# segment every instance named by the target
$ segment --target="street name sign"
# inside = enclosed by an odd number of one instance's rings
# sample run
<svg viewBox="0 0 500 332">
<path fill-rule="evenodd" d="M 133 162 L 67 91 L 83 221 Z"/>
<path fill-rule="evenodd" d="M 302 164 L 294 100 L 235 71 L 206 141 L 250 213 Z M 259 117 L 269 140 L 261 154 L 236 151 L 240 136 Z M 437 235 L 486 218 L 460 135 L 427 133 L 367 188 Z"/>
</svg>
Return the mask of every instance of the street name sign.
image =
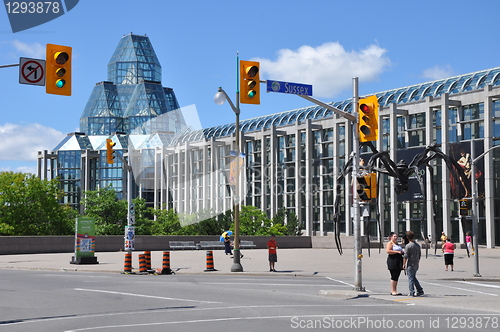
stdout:
<svg viewBox="0 0 500 332">
<path fill-rule="evenodd" d="M 19 74 L 19 83 L 24 84 L 34 85 L 45 86 L 45 65 L 46 61 L 45 60 L 26 58 L 21 57 L 19 67 L 20 67 Z"/>
<path fill-rule="evenodd" d="M 302 84 L 289 82 L 275 81 L 271 80 L 267 80 L 267 92 L 274 92 L 290 94 L 312 96 L 312 85 Z"/>
</svg>

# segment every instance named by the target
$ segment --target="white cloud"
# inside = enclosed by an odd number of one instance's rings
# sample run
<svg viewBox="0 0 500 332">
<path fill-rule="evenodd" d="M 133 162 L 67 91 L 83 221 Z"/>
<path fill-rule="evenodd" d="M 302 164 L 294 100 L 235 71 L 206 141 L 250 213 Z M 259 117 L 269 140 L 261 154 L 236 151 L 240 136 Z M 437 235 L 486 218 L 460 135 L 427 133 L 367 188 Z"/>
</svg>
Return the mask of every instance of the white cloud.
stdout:
<svg viewBox="0 0 500 332">
<path fill-rule="evenodd" d="M 388 51 L 376 45 L 370 45 L 366 48 L 358 52 L 354 51 L 347 52 L 338 42 L 329 42 L 315 48 L 307 45 L 301 46 L 298 50 L 282 49 L 278 51 L 278 58 L 274 61 L 267 59 L 252 59 L 261 63 L 261 79 L 267 79 L 308 84 L 313 85 L 313 95 L 319 97 L 333 97 L 348 89 L 352 89 L 352 77 L 358 77 L 361 82 L 375 81 L 391 64 L 390 59 L 384 54 Z"/>
<path fill-rule="evenodd" d="M 45 59 L 46 48 L 45 46 L 35 42 L 30 44 L 26 43 L 16 40 L 15 40 L 11 42 L 14 47 L 19 55 L 23 57 Z"/>
<path fill-rule="evenodd" d="M 423 78 L 431 80 L 437 80 L 450 77 L 453 76 L 453 71 L 450 65 L 443 66 L 439 66 L 435 66 L 424 70 L 422 76 Z"/>
<path fill-rule="evenodd" d="M 35 161 L 37 158 L 37 152 L 40 150 L 51 150 L 66 136 L 61 132 L 56 130 L 39 124 L 29 124 L 23 125 L 6 123 L 6 124 L 0 126 L 0 160 L 19 161 Z"/>
</svg>

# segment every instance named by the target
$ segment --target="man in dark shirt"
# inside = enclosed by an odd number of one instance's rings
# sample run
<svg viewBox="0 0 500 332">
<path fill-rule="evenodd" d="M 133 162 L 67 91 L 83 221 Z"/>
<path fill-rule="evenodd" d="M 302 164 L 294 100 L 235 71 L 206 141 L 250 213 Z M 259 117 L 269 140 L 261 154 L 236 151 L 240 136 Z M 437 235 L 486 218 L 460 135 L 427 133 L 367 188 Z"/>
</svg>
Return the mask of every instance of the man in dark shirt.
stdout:
<svg viewBox="0 0 500 332">
<path fill-rule="evenodd" d="M 406 235 L 409 242 L 406 246 L 404 251 L 405 251 L 403 258 L 403 269 L 405 269 L 407 273 L 409 285 L 409 296 L 421 296 L 425 294 L 416 276 L 419 267 L 419 263 L 421 256 L 421 248 L 419 244 L 414 241 L 414 231 L 407 231 Z"/>
</svg>

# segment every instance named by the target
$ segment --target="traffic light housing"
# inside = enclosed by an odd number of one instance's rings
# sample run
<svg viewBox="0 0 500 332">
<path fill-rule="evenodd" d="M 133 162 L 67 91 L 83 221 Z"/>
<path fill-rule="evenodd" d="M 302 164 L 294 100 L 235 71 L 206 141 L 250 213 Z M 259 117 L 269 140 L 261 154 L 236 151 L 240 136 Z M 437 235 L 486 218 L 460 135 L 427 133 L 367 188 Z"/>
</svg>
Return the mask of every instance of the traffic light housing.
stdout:
<svg viewBox="0 0 500 332">
<path fill-rule="evenodd" d="M 357 189 L 358 196 L 361 201 L 372 201 L 370 200 L 377 197 L 377 180 L 376 173 L 369 173 L 357 177 L 357 186 L 356 191 Z"/>
<path fill-rule="evenodd" d="M 467 216 L 469 211 L 471 208 L 471 201 L 467 199 L 460 199 L 459 201 L 459 205 L 460 215 Z"/>
<path fill-rule="evenodd" d="M 107 152 L 106 159 L 108 164 L 114 164 L 115 155 L 114 146 L 117 144 L 110 139 L 106 139 L 106 148 Z"/>
<path fill-rule="evenodd" d="M 46 93 L 51 94 L 71 96 L 71 80 L 72 74 L 71 70 L 72 56 L 72 47 L 50 44 L 46 44 Z"/>
<path fill-rule="evenodd" d="M 249 104 L 260 104 L 260 76 L 259 74 L 260 70 L 259 66 L 260 66 L 259 62 L 240 60 L 240 103 Z"/>
<path fill-rule="evenodd" d="M 378 119 L 379 117 L 378 112 L 379 106 L 377 97 L 375 95 L 362 99 L 360 99 L 358 103 L 358 121 L 359 141 L 361 142 L 374 141 L 378 140 Z"/>
</svg>

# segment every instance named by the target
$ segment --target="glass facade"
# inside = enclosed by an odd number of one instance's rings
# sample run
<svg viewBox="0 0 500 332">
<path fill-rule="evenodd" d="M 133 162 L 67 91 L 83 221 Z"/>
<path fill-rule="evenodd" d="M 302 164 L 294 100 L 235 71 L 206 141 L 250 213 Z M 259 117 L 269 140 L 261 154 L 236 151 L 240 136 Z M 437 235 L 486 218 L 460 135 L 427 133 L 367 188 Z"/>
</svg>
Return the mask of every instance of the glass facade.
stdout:
<svg viewBox="0 0 500 332">
<path fill-rule="evenodd" d="M 80 130 L 88 135 L 109 135 L 115 132 L 122 132 L 126 134 L 149 134 L 160 131 L 175 133 L 181 130 L 185 124 L 182 114 L 176 111 L 180 108 L 172 88 L 164 88 L 161 84 L 161 67 L 148 37 L 132 35 L 123 36 L 108 65 L 108 81 L 98 83 L 94 88 L 80 119 Z"/>
<path fill-rule="evenodd" d="M 351 155 L 353 123 L 317 105 L 240 121 L 242 136 L 240 150 L 246 154 L 240 181 L 245 184 L 237 194 L 228 176 L 231 171 L 231 152 L 235 150 L 235 124 L 231 123 L 195 131 L 187 130 L 174 91 L 161 85 L 161 67 L 147 36 L 127 35 L 122 38 L 109 63 L 107 80 L 96 84 L 80 119 L 80 133 L 69 134 L 51 153 L 40 154 L 45 166 L 39 166 L 40 177 L 59 178 L 66 195 L 63 201 L 78 207 L 83 192 L 111 185 L 121 198 L 125 197 L 127 185 L 121 158 L 111 165 L 106 163 L 106 137 L 118 144 L 114 148 L 134 169 L 132 196 L 144 197 L 149 205 L 158 208 L 172 208 L 181 213 L 199 214 L 203 209 L 221 213 L 232 208 L 235 197 L 241 197 L 243 204 L 256 206 L 272 217 L 281 208 L 297 214 L 306 235 L 329 235 L 333 230 L 335 195 L 340 192 L 341 232 L 351 236 L 352 230 L 350 206 L 352 202 L 351 178 L 339 180 L 340 173 Z M 395 162 L 408 157 L 407 164 L 429 144 L 437 144 L 441 150 L 458 160 L 461 150 L 477 143 L 476 156 L 500 143 L 500 67 L 478 72 L 377 93 L 380 109 L 380 138 L 376 145 L 379 151 L 389 151 Z M 365 235 L 384 236 L 390 231 L 419 230 L 422 211 L 431 209 L 434 220 L 429 219 L 424 227 L 426 232 L 438 234 L 443 230 L 451 235 L 454 241 L 461 241 L 460 222 L 470 226 L 470 216 L 461 219 L 450 174 L 441 160 L 432 160 L 433 173 L 425 178 L 428 186 L 432 175 L 434 202 L 432 206 L 419 195 L 397 196 L 391 188 L 393 180 L 387 176 L 381 176 L 379 198 L 366 218 L 362 231 Z M 480 242 L 492 246 L 499 242 L 500 212 L 500 149 L 484 156 L 484 163 L 478 164 L 479 200 Z M 352 112 L 352 99 L 330 103 L 344 112 Z M 366 161 L 371 155 L 367 147 L 359 152 Z M 382 217 L 379 233 L 377 214 Z"/>
</svg>

